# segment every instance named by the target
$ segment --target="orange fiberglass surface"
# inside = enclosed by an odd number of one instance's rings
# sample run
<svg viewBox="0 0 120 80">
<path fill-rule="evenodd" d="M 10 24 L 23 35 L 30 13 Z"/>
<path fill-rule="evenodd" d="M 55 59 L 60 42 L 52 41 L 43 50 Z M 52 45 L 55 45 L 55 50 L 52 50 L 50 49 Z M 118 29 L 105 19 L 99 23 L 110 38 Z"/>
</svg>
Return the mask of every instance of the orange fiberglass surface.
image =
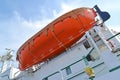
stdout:
<svg viewBox="0 0 120 80">
<path fill-rule="evenodd" d="M 43 62 L 49 59 L 51 59 L 57 56 L 66 50 L 82 37 L 85 33 L 87 31 L 93 27 L 96 23 L 95 18 L 97 16 L 95 11 L 91 8 L 87 8 L 83 7 L 84 8 L 79 8 L 67 13 L 60 17 L 55 20 L 49 24 L 43 29 L 36 34 L 21 46 L 17 53 L 17 59 L 19 62 L 19 67 L 22 71 L 27 69 L 31 67 L 36 64 Z"/>
</svg>

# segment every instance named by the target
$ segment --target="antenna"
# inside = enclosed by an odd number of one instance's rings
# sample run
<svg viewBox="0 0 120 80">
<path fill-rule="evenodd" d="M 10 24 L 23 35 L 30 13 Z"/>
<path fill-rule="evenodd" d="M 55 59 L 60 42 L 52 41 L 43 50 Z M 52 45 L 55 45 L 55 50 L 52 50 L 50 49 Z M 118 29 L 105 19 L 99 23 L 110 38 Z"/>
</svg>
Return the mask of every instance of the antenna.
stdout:
<svg viewBox="0 0 120 80">
<path fill-rule="evenodd" d="M 15 61 L 11 58 L 13 58 L 13 54 L 14 50 L 6 48 L 5 50 L 7 50 L 7 54 L 5 55 L 0 56 L 0 60 L 2 63 L 1 73 L 2 72 L 4 72 L 10 65 L 9 66 L 10 61 Z"/>
</svg>

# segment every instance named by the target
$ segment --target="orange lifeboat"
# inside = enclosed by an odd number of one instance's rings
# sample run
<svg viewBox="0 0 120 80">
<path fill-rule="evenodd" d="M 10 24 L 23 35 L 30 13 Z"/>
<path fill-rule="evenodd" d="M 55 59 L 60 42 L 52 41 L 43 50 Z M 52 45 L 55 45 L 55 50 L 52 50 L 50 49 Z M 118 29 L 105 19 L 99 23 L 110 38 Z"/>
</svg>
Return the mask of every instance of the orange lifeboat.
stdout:
<svg viewBox="0 0 120 80">
<path fill-rule="evenodd" d="M 53 21 L 53 22 L 49 24 L 43 29 L 36 34 L 21 46 L 17 53 L 17 59 L 19 62 L 19 66 L 20 70 L 25 70 L 31 67 L 36 64 L 43 62 L 49 59 L 51 59 L 57 56 L 63 52 L 67 49 L 82 37 L 85 33 L 87 31 L 93 27 L 96 23 L 95 21 L 96 13 L 92 8 L 87 8 L 83 7 L 85 8 L 79 8 L 67 13 Z"/>
</svg>

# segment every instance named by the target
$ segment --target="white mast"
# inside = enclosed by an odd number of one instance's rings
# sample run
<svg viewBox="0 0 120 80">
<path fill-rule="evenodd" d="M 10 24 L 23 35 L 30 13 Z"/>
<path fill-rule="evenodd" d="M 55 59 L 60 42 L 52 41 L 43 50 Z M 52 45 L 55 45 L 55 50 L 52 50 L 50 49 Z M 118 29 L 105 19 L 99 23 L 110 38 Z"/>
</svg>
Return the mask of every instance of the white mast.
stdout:
<svg viewBox="0 0 120 80">
<path fill-rule="evenodd" d="M 10 49 L 5 49 L 7 50 L 7 54 L 5 55 L 0 56 L 0 61 L 2 62 L 2 66 L 0 72 L 1 73 L 3 73 L 6 69 L 7 71 L 7 68 L 11 66 L 10 63 L 10 61 L 13 61 L 12 56 L 13 58 L 13 53 L 14 51 Z"/>
</svg>

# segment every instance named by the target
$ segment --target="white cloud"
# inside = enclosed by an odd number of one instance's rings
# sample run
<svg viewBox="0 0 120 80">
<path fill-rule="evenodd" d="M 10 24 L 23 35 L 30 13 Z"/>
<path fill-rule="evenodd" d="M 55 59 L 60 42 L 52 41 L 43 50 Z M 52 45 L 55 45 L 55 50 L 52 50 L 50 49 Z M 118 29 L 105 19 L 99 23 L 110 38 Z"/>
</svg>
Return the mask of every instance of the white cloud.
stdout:
<svg viewBox="0 0 120 80">
<path fill-rule="evenodd" d="M 28 20 L 23 17 L 16 11 L 14 11 L 14 16 L 13 20 L 17 20 L 15 21 L 20 24 L 22 26 L 24 26 L 24 29 L 26 27 L 30 29 L 31 28 L 32 29 L 36 29 L 41 30 L 43 28 L 53 20 L 55 18 L 46 18 L 42 20 L 37 20 L 33 21 L 30 19 Z M 44 14 L 43 13 L 43 15 L 44 15 Z M 41 16 L 42 16 L 42 15 L 41 14 Z"/>
<path fill-rule="evenodd" d="M 25 27 L 30 27 L 34 28 L 41 29 L 51 22 L 58 17 L 69 11 L 70 11 L 75 8 L 77 8 L 75 6 L 64 4 L 66 3 L 61 3 L 61 11 L 57 12 L 56 10 L 51 11 L 53 12 L 53 17 L 51 18 L 45 18 L 41 20 L 31 21 L 33 20 L 27 20 L 22 17 L 21 17 L 19 13 L 15 12 L 16 18 L 19 20 L 17 21 L 21 21 L 22 25 L 27 26 Z M 46 11 L 42 10 L 40 11 L 44 13 Z M 45 16 L 43 15 L 45 14 L 41 15 L 41 16 Z"/>
<path fill-rule="evenodd" d="M 63 15 L 63 14 L 68 12 L 78 7 L 78 6 L 73 5 L 75 6 L 68 4 L 70 5 L 63 3 L 61 3 L 61 11 L 57 12 L 56 10 L 53 10 L 53 13 L 55 18 L 60 16 Z"/>
<path fill-rule="evenodd" d="M 15 19 L 18 24 L 19 22 L 21 26 L 28 27 L 34 29 L 39 29 L 40 30 L 41 29 L 51 22 L 58 17 L 67 12 L 75 8 L 75 5 L 74 7 L 66 4 L 64 3 L 62 3 L 61 6 L 61 11 L 57 12 L 56 10 L 51 11 L 53 12 L 53 17 L 51 18 L 45 18 L 41 20 L 31 21 L 33 20 L 28 20 L 23 17 L 16 11 L 14 11 L 14 19 Z M 46 11 L 42 10 L 40 10 L 44 13 Z M 41 16 L 45 16 L 43 15 L 45 14 L 41 15 Z"/>
<path fill-rule="evenodd" d="M 27 27 L 36 28 L 41 29 L 47 25 L 49 23 L 51 23 L 49 22 L 53 20 L 51 19 L 45 19 L 43 20 L 31 21 L 32 20 L 27 21 L 27 20 L 22 21 L 22 25 L 26 26 Z"/>
<path fill-rule="evenodd" d="M 17 21 L 20 22 L 22 19 L 21 15 L 16 11 L 14 11 L 13 14 Z"/>
</svg>

